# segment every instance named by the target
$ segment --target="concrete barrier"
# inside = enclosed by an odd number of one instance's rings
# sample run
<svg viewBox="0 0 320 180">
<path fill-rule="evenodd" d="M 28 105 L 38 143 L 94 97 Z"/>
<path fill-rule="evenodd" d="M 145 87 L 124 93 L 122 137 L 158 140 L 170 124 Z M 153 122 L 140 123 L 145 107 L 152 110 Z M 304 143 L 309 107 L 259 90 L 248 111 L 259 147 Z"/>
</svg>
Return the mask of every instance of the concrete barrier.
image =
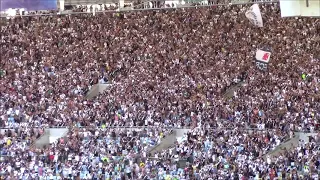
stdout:
<svg viewBox="0 0 320 180">
<path fill-rule="evenodd" d="M 89 91 L 86 96 L 88 99 L 92 99 L 97 96 L 101 93 L 103 93 L 106 89 L 112 85 L 113 84 L 96 84 L 94 85 L 93 85 L 91 89 Z"/>
<path fill-rule="evenodd" d="M 164 138 L 165 139 L 162 139 L 161 143 L 160 143 L 154 147 L 150 150 L 149 149 L 149 154 L 150 152 L 152 157 L 155 153 L 165 149 L 167 149 L 172 146 L 173 146 L 177 139 L 182 137 L 188 132 L 192 129 L 174 129 L 172 133 Z"/>
</svg>

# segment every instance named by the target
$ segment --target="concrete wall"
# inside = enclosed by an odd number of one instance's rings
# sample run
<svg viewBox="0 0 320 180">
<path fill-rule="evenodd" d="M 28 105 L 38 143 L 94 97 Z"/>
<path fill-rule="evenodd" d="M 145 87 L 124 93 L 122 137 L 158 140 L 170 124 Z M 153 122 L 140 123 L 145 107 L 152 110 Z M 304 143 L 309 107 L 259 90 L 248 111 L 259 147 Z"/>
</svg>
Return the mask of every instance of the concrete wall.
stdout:
<svg viewBox="0 0 320 180">
<path fill-rule="evenodd" d="M 150 152 L 152 157 L 155 153 L 168 148 L 174 145 L 174 144 L 177 140 L 179 138 L 183 137 L 187 132 L 191 130 L 192 129 L 176 129 L 172 131 L 174 132 L 173 133 L 167 136 L 163 139 L 162 139 L 161 143 L 152 148 L 149 152 L 149 154 Z"/>
<path fill-rule="evenodd" d="M 182 137 L 186 134 L 192 129 L 188 128 L 185 128 L 187 129 L 178 129 L 174 130 L 176 131 L 176 137 Z"/>
<path fill-rule="evenodd" d="M 49 129 L 50 133 L 49 131 L 50 134 L 49 143 L 52 143 L 62 137 L 66 136 L 69 131 L 69 129 L 67 128 L 51 128 Z"/>
<path fill-rule="evenodd" d="M 318 133 L 299 133 L 301 132 L 297 133 L 299 135 L 299 139 L 305 141 L 305 142 L 309 142 L 309 136 L 314 136 L 312 137 L 318 136 Z"/>
<path fill-rule="evenodd" d="M 43 135 L 35 141 L 34 146 L 38 148 L 43 148 L 45 146 L 50 144 L 50 139 L 49 141 L 50 137 L 50 129 L 45 129 L 45 131 Z"/>
<path fill-rule="evenodd" d="M 49 145 L 54 142 L 58 140 L 60 138 L 66 136 L 69 131 L 69 129 L 67 128 L 51 128 L 49 129 L 45 129 L 45 133 L 39 138 L 38 138 L 34 144 L 37 148 L 43 148 L 45 146 Z"/>
<path fill-rule="evenodd" d="M 109 87 L 113 84 L 96 84 L 94 85 L 93 85 L 91 89 L 89 91 L 86 96 L 88 99 L 92 99 L 98 95 L 103 92 Z"/>
<path fill-rule="evenodd" d="M 176 134 L 175 129 L 172 134 L 169 135 L 162 139 L 161 143 L 157 145 L 156 146 L 151 148 L 151 150 L 149 150 L 149 153 L 151 153 L 151 157 L 152 155 L 152 158 L 155 153 L 160 151 L 164 149 L 168 149 L 170 146 L 174 145 L 174 144 L 176 140 Z"/>
</svg>

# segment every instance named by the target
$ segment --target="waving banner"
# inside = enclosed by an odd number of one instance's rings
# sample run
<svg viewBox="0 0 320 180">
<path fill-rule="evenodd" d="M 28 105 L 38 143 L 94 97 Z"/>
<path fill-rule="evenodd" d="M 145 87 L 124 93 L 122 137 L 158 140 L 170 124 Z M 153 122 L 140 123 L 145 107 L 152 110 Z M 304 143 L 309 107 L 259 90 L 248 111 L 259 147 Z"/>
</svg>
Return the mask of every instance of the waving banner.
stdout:
<svg viewBox="0 0 320 180">
<path fill-rule="evenodd" d="M 249 20 L 252 23 L 256 26 L 261 27 L 263 27 L 263 22 L 259 6 L 257 5 L 259 4 L 255 4 L 251 6 L 249 10 L 246 11 L 245 15 Z"/>
</svg>

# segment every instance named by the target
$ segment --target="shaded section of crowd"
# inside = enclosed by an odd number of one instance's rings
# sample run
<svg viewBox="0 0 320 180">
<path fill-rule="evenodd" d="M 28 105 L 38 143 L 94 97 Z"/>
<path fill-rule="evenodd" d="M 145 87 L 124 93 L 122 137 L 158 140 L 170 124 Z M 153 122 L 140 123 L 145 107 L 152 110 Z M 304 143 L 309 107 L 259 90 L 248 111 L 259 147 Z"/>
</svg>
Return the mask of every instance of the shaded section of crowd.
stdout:
<svg viewBox="0 0 320 180">
<path fill-rule="evenodd" d="M 117 125 L 155 125 L 163 123 L 167 126 L 187 126 L 196 122 L 210 122 L 214 127 L 217 119 L 224 119 L 239 124 L 243 123 L 249 125 L 264 124 L 270 128 L 292 126 L 297 130 L 308 131 L 317 129 L 319 116 L 319 63 L 317 50 L 319 46 L 317 34 L 319 27 L 319 22 L 312 18 L 290 19 L 279 19 L 279 5 L 265 5 L 261 10 L 267 14 L 264 28 L 253 28 L 245 18 L 239 15 L 245 12 L 248 6 L 223 6 L 206 8 L 132 12 L 124 13 L 107 13 L 96 16 L 89 14 L 70 16 L 56 16 L 17 18 L 9 20 L 2 28 L 1 53 L 2 57 L 1 68 L 5 75 L 1 79 L 1 126 L 14 127 L 23 122 L 33 126 L 66 126 L 78 123 L 84 126 L 102 122 Z M 270 67 L 266 73 L 256 69 L 252 61 L 256 48 L 268 46 L 273 49 Z M 83 95 L 96 83 L 101 79 L 106 80 L 113 79 L 116 83 L 100 97 L 92 101 L 86 100 Z M 224 99 L 223 94 L 227 88 L 241 80 L 246 81 L 245 85 L 238 89 L 232 99 Z M 307 79 L 300 78 L 303 73 L 308 75 Z"/>
</svg>

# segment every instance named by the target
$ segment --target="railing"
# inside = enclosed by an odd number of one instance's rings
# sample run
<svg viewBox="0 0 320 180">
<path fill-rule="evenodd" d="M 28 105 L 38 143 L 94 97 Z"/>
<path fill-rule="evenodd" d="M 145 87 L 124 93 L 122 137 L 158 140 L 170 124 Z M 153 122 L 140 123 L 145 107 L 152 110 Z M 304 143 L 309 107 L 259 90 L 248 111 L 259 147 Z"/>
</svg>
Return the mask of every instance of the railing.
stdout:
<svg viewBox="0 0 320 180">
<path fill-rule="evenodd" d="M 120 1 L 118 0 L 63 0 L 65 1 L 64 4 L 67 5 L 85 5 L 98 4 L 102 4 L 117 3 Z"/>
<path fill-rule="evenodd" d="M 95 10 L 95 14 L 103 13 L 107 13 L 124 12 L 132 11 L 151 10 L 169 9 L 184 8 L 207 7 L 216 6 L 236 5 L 255 4 L 273 3 L 277 3 L 280 1 L 278 0 L 250 0 L 250 2 L 249 2 L 242 0 L 227 0 L 222 2 L 221 4 L 219 0 L 216 4 L 215 1 L 207 1 L 207 3 L 201 2 L 203 3 L 194 3 L 184 4 L 183 6 L 169 7 L 164 6 L 162 7 L 158 7 L 154 6 L 154 7 L 147 8 L 144 6 L 142 6 L 146 3 L 153 2 L 155 1 L 148 1 L 144 3 L 137 5 L 136 5 L 131 8 L 126 8 L 114 10 L 96 11 Z M 49 14 L 33 14 L 21 15 L 17 15 L 18 17 L 33 16 L 46 16 L 65 15 L 88 14 L 92 14 L 94 12 L 82 12 L 64 11 L 58 12 L 60 11 L 56 11 Z M 9 15 L 3 14 L 1 14 L 0 17 L 9 17 Z"/>
<path fill-rule="evenodd" d="M 70 129 L 76 128 L 83 129 L 83 128 L 88 129 L 92 128 L 103 129 L 157 129 L 162 128 L 170 130 L 179 129 L 195 129 L 200 127 L 194 127 L 188 126 L 182 127 L 162 126 L 106 126 L 108 127 L 96 126 L 74 126 Z M 205 128 L 207 127 L 202 127 L 202 129 L 215 130 L 238 130 L 251 131 L 249 130 L 256 131 L 266 131 L 279 130 L 279 128 L 266 128 L 260 129 L 262 128 L 248 127 L 213 127 Z M 292 130 L 293 132 L 302 133 L 316 133 L 320 132 L 320 129 L 318 128 L 317 128 L 313 130 L 315 131 L 305 130 L 302 131 L 298 130 Z M 52 126 L 45 129 L 56 128 L 71 128 L 68 126 Z M 13 130 L 16 128 L 5 127 L 4 128 L 0 128 L 0 130 Z M 26 128 L 35 128 L 33 127 L 24 127 L 21 129 Z"/>
</svg>

